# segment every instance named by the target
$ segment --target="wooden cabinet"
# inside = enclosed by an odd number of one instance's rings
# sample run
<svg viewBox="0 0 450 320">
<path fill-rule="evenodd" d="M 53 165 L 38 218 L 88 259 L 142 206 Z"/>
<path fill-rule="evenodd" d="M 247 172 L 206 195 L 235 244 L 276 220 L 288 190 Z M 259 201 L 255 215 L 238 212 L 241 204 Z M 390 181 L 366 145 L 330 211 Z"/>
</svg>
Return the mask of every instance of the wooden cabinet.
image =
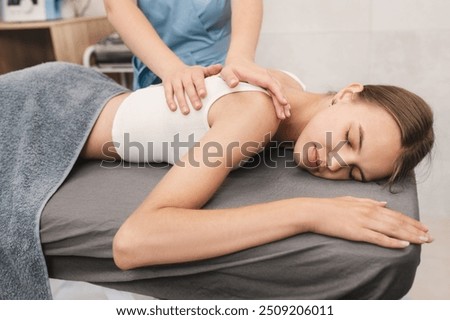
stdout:
<svg viewBox="0 0 450 320">
<path fill-rule="evenodd" d="M 87 47 L 95 43 L 102 38 L 113 32 L 113 28 L 105 17 L 80 17 L 82 18 L 65 19 L 50 21 L 39 22 L 9 23 L 0 23 L 0 74 L 38 64 L 43 62 L 54 61 L 64 61 L 82 64 L 82 59 L 84 51 Z"/>
</svg>

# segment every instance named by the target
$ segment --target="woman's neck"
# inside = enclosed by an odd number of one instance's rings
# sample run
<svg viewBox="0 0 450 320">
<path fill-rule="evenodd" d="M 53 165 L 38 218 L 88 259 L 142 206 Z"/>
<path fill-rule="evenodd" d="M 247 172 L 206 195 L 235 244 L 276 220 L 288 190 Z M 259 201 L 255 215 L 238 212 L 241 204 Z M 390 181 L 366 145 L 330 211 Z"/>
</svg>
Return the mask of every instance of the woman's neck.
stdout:
<svg viewBox="0 0 450 320">
<path fill-rule="evenodd" d="M 281 122 L 274 138 L 277 142 L 296 141 L 303 130 L 309 122 L 316 114 L 330 105 L 333 96 L 328 94 L 321 94 L 302 91 L 295 88 L 289 87 L 285 89 L 286 96 L 291 106 L 291 116 Z"/>
</svg>

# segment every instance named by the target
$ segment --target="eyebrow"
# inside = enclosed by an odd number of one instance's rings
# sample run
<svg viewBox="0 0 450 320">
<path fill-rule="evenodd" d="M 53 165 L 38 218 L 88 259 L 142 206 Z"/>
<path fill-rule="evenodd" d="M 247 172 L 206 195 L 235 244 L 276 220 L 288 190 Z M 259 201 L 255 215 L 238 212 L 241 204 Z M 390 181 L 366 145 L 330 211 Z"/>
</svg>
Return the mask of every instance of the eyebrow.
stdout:
<svg viewBox="0 0 450 320">
<path fill-rule="evenodd" d="M 359 152 L 361 152 L 362 144 L 363 146 L 364 136 L 364 131 L 360 123 L 359 126 Z"/>
<path fill-rule="evenodd" d="M 361 152 L 365 135 L 364 129 L 362 127 L 360 123 L 359 128 L 359 133 L 360 137 L 359 142 L 359 152 Z M 362 170 L 358 166 L 359 172 L 360 170 L 361 177 L 363 182 L 367 182 L 367 179 L 366 179 L 364 174 Z"/>
</svg>

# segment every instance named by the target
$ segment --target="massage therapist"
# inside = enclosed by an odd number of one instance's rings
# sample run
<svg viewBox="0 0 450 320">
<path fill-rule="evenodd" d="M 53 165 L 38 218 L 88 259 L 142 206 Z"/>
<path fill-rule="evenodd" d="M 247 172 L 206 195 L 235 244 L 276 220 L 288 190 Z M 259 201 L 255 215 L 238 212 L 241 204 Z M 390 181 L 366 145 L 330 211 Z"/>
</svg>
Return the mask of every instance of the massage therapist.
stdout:
<svg viewBox="0 0 450 320">
<path fill-rule="evenodd" d="M 169 108 L 174 112 L 178 106 L 183 114 L 188 114 L 191 106 L 198 111 L 202 106 L 201 98 L 207 95 L 203 78 L 219 73 L 230 87 L 235 87 L 241 80 L 265 88 L 271 93 L 278 118 L 283 119 L 290 116 L 290 106 L 284 95 L 280 83 L 272 77 L 268 70 L 257 65 L 254 61 L 263 15 L 263 0 L 104 0 L 108 18 L 126 44 L 135 55 L 133 59 L 134 75 L 134 89 L 145 87 L 162 82 Z"/>
</svg>

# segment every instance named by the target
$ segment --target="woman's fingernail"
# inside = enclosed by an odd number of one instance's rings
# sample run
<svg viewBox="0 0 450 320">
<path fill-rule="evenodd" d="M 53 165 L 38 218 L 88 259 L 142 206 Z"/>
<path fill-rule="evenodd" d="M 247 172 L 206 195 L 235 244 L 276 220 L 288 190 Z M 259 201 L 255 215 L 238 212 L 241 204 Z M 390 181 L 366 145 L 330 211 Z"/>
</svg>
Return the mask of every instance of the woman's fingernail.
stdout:
<svg viewBox="0 0 450 320">
<path fill-rule="evenodd" d="M 400 244 L 404 247 L 408 247 L 410 244 L 410 242 L 406 241 L 400 241 Z"/>
<path fill-rule="evenodd" d="M 430 240 L 430 238 L 426 236 L 419 236 L 420 241 L 425 242 L 429 242 Z"/>
<path fill-rule="evenodd" d="M 380 201 L 378 202 L 384 206 L 388 205 L 387 204 L 387 202 L 385 201 Z"/>
</svg>

